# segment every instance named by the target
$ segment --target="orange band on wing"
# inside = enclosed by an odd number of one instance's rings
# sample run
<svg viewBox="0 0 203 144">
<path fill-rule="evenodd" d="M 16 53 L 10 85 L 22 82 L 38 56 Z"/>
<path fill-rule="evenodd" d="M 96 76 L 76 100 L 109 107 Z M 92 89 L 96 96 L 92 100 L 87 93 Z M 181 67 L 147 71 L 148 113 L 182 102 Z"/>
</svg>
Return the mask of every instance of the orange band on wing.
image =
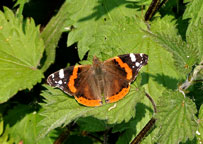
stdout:
<svg viewBox="0 0 203 144">
<path fill-rule="evenodd" d="M 130 86 L 126 87 L 128 88 L 124 88 L 117 94 L 112 96 L 107 99 L 108 103 L 112 103 L 117 101 L 121 99 L 129 92 Z"/>
<path fill-rule="evenodd" d="M 68 86 L 69 88 L 72 93 L 75 93 L 77 89 L 76 89 L 74 85 L 75 83 L 75 79 L 77 78 L 78 66 L 75 66 L 73 70 L 72 76 L 71 74 L 68 84 Z"/>
<path fill-rule="evenodd" d="M 93 106 L 98 106 L 102 105 L 102 101 L 100 100 L 89 100 L 85 98 L 81 97 L 79 97 L 79 98 L 75 96 L 75 99 L 80 103 L 86 106 L 95 107 Z"/>
<path fill-rule="evenodd" d="M 124 62 L 118 57 L 115 57 L 115 59 L 118 63 L 120 66 L 120 67 L 124 68 L 127 74 L 127 76 L 126 76 L 129 81 L 132 77 L 132 70 L 126 63 L 122 63 Z"/>
</svg>

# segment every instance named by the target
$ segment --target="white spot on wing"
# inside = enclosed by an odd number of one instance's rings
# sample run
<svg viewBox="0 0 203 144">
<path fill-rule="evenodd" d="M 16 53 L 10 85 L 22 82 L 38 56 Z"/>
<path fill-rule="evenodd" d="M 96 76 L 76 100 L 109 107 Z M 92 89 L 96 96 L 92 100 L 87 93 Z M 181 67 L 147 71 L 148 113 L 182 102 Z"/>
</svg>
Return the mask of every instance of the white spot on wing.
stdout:
<svg viewBox="0 0 203 144">
<path fill-rule="evenodd" d="M 143 57 L 143 53 L 140 53 L 140 56 Z"/>
<path fill-rule="evenodd" d="M 54 78 L 54 74 L 51 74 L 52 78 Z"/>
<path fill-rule="evenodd" d="M 138 62 L 136 62 L 135 66 L 136 64 L 136 67 L 139 67 L 140 63 Z"/>
<path fill-rule="evenodd" d="M 62 80 L 60 80 L 59 79 L 58 84 L 62 84 Z"/>
<path fill-rule="evenodd" d="M 59 76 L 62 80 L 64 77 L 64 70 L 62 68 L 59 72 Z"/>
<path fill-rule="evenodd" d="M 136 60 L 136 58 L 134 54 L 132 53 L 130 53 L 130 57 L 132 62 L 135 62 Z"/>
</svg>

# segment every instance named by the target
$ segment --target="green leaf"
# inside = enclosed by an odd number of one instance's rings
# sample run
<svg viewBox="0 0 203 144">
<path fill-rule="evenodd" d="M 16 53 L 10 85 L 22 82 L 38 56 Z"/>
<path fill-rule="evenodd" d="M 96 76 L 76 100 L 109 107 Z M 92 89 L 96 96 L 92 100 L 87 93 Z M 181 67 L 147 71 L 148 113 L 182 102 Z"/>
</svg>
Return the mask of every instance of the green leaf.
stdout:
<svg viewBox="0 0 203 144">
<path fill-rule="evenodd" d="M 52 17 L 52 18 L 46 26 L 41 35 L 44 41 L 45 47 L 45 52 L 46 56 L 44 64 L 43 63 L 42 70 L 43 72 L 47 70 L 48 67 L 53 63 L 54 63 L 55 59 L 55 53 L 57 45 L 62 33 L 65 29 L 65 27 L 69 26 L 69 24 L 67 23 L 69 15 L 68 10 L 68 4 L 66 1 L 62 6 L 58 12 L 56 16 Z"/>
<path fill-rule="evenodd" d="M 183 15 L 183 19 L 186 19 L 191 18 L 190 21 L 190 23 L 187 31 L 191 31 L 191 30 L 195 25 L 195 27 L 199 24 L 200 20 L 202 23 L 203 17 L 203 1 L 201 0 L 195 0 L 191 1 L 190 3 L 188 3 L 185 11 Z"/>
<path fill-rule="evenodd" d="M 18 5 L 23 5 L 29 2 L 29 0 L 12 0 L 17 2 L 15 3 L 14 7 Z"/>
<path fill-rule="evenodd" d="M 126 130 L 123 134 L 121 134 L 117 142 L 115 143 L 120 144 L 129 143 L 132 138 L 132 134 L 136 133 L 135 132 L 135 130 L 131 129 Z"/>
<path fill-rule="evenodd" d="M 14 138 L 15 142 L 15 143 L 19 143 L 19 141 L 23 141 L 23 143 L 34 144 L 47 144 L 51 143 L 50 144 L 54 142 L 54 137 L 57 137 L 51 134 L 43 139 L 40 139 L 38 142 L 38 135 L 41 130 L 42 127 L 36 125 L 41 121 L 41 119 L 42 117 L 37 113 L 39 112 L 33 111 L 33 110 L 30 106 L 22 105 L 18 105 L 13 108 L 14 109 L 9 110 L 8 115 L 5 116 L 5 124 L 9 126 L 8 131 L 11 137 Z"/>
<path fill-rule="evenodd" d="M 17 2 L 15 3 L 14 7 L 16 7 L 18 5 L 19 5 L 18 16 L 21 16 L 24 8 L 24 5 L 30 1 L 28 0 L 12 0 Z"/>
<path fill-rule="evenodd" d="M 3 144 L 13 144 L 14 142 L 12 138 L 9 138 L 8 130 L 4 128 L 4 122 L 2 114 L 0 112 L 0 143 Z"/>
<path fill-rule="evenodd" d="M 173 54 L 173 58 L 175 62 L 175 65 L 180 72 L 187 74 L 192 70 L 192 66 L 196 63 L 199 62 L 199 58 L 200 56 L 198 52 L 199 48 L 200 47 L 194 47 L 188 43 L 182 40 L 181 36 L 176 33 L 177 30 L 176 29 L 174 25 L 168 24 L 168 20 L 171 19 L 172 21 L 171 17 L 166 17 L 165 20 L 158 20 L 153 23 L 152 30 L 156 34 L 149 34 L 154 37 L 157 43 L 158 43 L 169 51 Z"/>
<path fill-rule="evenodd" d="M 158 143 L 165 144 L 171 144 L 171 143 L 175 144 L 180 142 L 184 142 L 188 139 L 192 140 L 194 138 L 196 130 L 197 130 L 197 124 L 195 115 L 197 111 L 195 105 L 192 101 L 192 100 L 186 97 L 181 93 L 177 91 L 175 92 L 169 91 L 165 91 L 160 99 L 159 104 L 158 102 L 157 109 L 158 111 L 156 116 L 157 120 L 157 127 L 159 128 L 159 132 L 157 136 L 158 142 Z"/>
<path fill-rule="evenodd" d="M 203 141 L 203 105 L 201 105 L 199 112 L 199 116 L 198 120 L 199 126 L 197 132 L 196 130 L 196 135 L 199 143 L 202 143 Z"/>
<path fill-rule="evenodd" d="M 199 57 L 200 61 L 203 61 L 203 25 L 200 20 L 199 23 L 197 25 L 193 25 L 190 29 L 187 30 L 186 38 L 188 43 L 191 47 L 191 48 L 199 50 L 198 51 L 198 59 Z"/>
<path fill-rule="evenodd" d="M 3 144 L 13 144 L 14 143 L 14 139 L 10 137 L 9 138 L 9 133 L 7 129 L 6 128 L 4 132 L 1 136 L 0 134 L 0 143 Z"/>
<path fill-rule="evenodd" d="M 184 76 L 178 72 L 176 67 L 174 66 L 174 62 L 172 56 L 172 54 L 167 51 L 164 47 L 159 44 L 151 37 L 145 32 L 144 33 L 144 34 L 139 36 L 143 39 L 141 40 L 142 39 L 135 40 L 140 42 L 138 46 L 143 50 L 141 51 L 147 50 L 147 54 L 149 55 L 149 59 L 148 64 L 146 67 L 146 73 L 142 74 L 147 76 L 145 77 L 143 76 L 145 79 L 142 80 L 142 84 L 146 84 L 144 86 L 147 92 L 154 100 L 156 102 L 162 94 L 162 93 L 166 88 L 169 89 L 173 90 L 177 89 L 177 83 L 182 80 Z M 165 17 L 162 19 L 158 19 L 161 21 L 153 21 L 151 28 L 151 31 L 154 32 L 165 30 L 166 30 L 170 31 L 172 35 L 177 33 L 177 29 L 174 29 L 175 25 L 175 23 L 170 20 L 174 17 Z M 150 101 L 147 105 L 151 105 Z"/>
<path fill-rule="evenodd" d="M 36 27 L 32 19 L 26 21 L 26 22 L 23 26 L 22 22 L 22 18 L 16 18 L 12 12 L 8 8 L 4 8 L 4 13 L 0 11 L 0 71 L 1 71 L 0 75 L 1 79 L 0 84 L 0 103 L 6 102 L 10 98 L 20 90 L 28 88 L 30 89 L 38 82 L 40 82 L 43 75 L 41 71 L 37 69 L 41 57 L 44 49 L 43 42 L 40 38 L 39 31 L 39 27 Z"/>
<path fill-rule="evenodd" d="M 148 98 L 146 97 L 140 101 L 142 102 L 136 105 L 136 117 L 132 119 L 127 123 L 122 123 L 119 127 L 119 124 L 117 127 L 117 125 L 113 128 L 113 132 L 122 132 L 120 136 L 119 137 L 118 141 L 116 143 L 120 144 L 125 143 L 130 143 L 142 129 L 147 123 L 151 118 L 152 116 L 153 111 L 151 107 L 148 106 L 150 106 L 150 102 Z M 153 143 L 153 139 L 152 141 L 151 136 L 147 136 L 149 137 L 145 137 L 145 139 L 146 143 L 150 144 Z M 143 144 L 143 141 L 142 142 Z"/>
<path fill-rule="evenodd" d="M 133 51 L 135 47 L 137 47 L 139 41 L 135 41 L 135 39 L 142 38 L 138 35 L 142 32 L 139 30 L 140 24 L 143 28 L 146 27 L 143 23 L 137 24 L 133 14 L 141 15 L 140 11 L 136 11 L 136 5 L 132 4 L 134 3 L 121 0 L 115 1 L 99 1 L 89 0 L 83 1 L 77 0 L 69 3 L 69 10 L 71 15 L 70 18 L 72 21 L 74 28 L 69 34 L 67 44 L 69 46 L 75 43 L 78 43 L 78 51 L 80 59 L 83 58 L 87 51 L 89 51 L 88 55 L 91 59 L 95 54 L 100 58 L 105 59 L 110 56 L 115 55 L 126 52 L 126 47 L 129 51 Z M 129 5 L 132 5 L 132 9 L 128 8 Z"/>
<path fill-rule="evenodd" d="M 91 116 L 100 120 L 105 120 L 107 124 L 113 124 L 120 123 L 123 121 L 127 122 L 128 121 L 133 117 L 135 116 L 135 104 L 141 100 L 144 94 L 144 93 L 142 89 L 135 88 L 133 85 L 131 88 L 131 90 L 129 94 L 123 99 L 115 103 L 110 104 L 106 104 L 102 106 L 98 107 L 88 107 L 82 106 L 76 102 L 76 100 L 72 97 L 70 97 L 65 94 L 60 90 L 56 90 L 48 86 L 44 86 L 49 90 L 43 92 L 42 95 L 45 99 L 45 105 L 43 102 L 42 106 L 45 110 L 40 114 L 44 116 L 44 119 L 40 123 L 44 126 L 44 130 L 41 131 L 41 136 L 42 136 L 46 135 L 49 131 L 57 127 L 64 125 L 64 126 L 68 124 L 74 120 L 80 117 L 87 117 Z"/>
</svg>

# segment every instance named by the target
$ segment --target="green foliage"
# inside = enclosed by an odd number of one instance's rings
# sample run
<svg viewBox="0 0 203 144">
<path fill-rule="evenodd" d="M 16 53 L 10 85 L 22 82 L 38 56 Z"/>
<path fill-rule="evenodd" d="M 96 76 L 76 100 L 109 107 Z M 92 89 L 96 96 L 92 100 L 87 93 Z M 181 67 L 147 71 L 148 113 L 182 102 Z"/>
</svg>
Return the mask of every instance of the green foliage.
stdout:
<svg viewBox="0 0 203 144">
<path fill-rule="evenodd" d="M 187 7 L 183 15 L 183 19 L 190 19 L 190 23 L 187 31 L 191 31 L 192 28 L 197 26 L 199 23 L 199 22 L 203 20 L 203 1 L 201 0 L 195 0 L 191 1 L 191 2 L 187 4 Z"/>
<path fill-rule="evenodd" d="M 192 44 L 190 43 L 189 42 L 191 42 L 190 38 L 191 37 L 191 39 L 195 39 L 195 37 L 190 36 L 186 37 L 188 38 L 188 43 L 187 42 L 183 41 L 180 35 L 177 35 L 175 25 L 167 24 L 166 22 L 172 19 L 169 17 L 168 19 L 164 19 L 163 21 L 155 21 L 153 27 L 155 31 L 155 34 L 151 34 L 160 45 L 161 45 L 173 54 L 173 58 L 175 62 L 175 65 L 179 71 L 186 74 L 190 72 L 191 71 L 194 64 L 201 62 L 200 61 L 199 57 L 201 57 L 201 53 L 199 53 L 199 49 L 202 49 L 201 45 L 202 47 L 201 39 L 199 39 L 199 37 L 203 37 L 200 34 L 198 38 L 196 37 L 197 42 L 196 46 L 198 46 L 199 47 L 194 47 L 193 45 L 194 41 Z M 157 27 L 157 23 L 162 26 L 160 32 L 160 27 Z"/>
<path fill-rule="evenodd" d="M 43 49 L 43 42 L 40 38 L 39 31 L 39 27 L 35 27 L 34 21 L 31 19 L 26 21 L 23 27 L 22 18 L 15 17 L 13 13 L 8 8 L 4 8 L 4 13 L 0 11 L 0 69 L 1 71 L 0 75 L 1 79 L 0 84 L 0 103 L 6 102 L 10 98 L 20 90 L 26 89 L 26 88 L 30 89 L 38 82 L 40 82 L 43 75 L 41 71 L 36 67 L 39 65 L 40 59 L 42 55 Z"/>
<path fill-rule="evenodd" d="M 22 7 L 22 9 L 24 5 L 30 1 L 28 0 L 12 0 L 17 2 L 15 4 L 14 6 L 17 6 L 18 5 Z M 20 9 L 21 9 L 21 8 L 20 7 Z"/>
<path fill-rule="evenodd" d="M 160 129 L 158 134 L 157 137 L 159 143 L 166 144 L 184 142 L 189 138 L 191 140 L 194 138 L 197 127 L 196 117 L 195 115 L 197 111 L 195 105 L 195 103 L 190 99 L 186 97 L 181 93 L 179 92 L 165 91 L 159 101 L 157 106 L 158 110 L 158 112 L 156 116 L 157 120 L 157 125 Z"/>
<path fill-rule="evenodd" d="M 42 136 L 46 135 L 49 131 L 63 125 L 64 126 L 77 119 L 80 117 L 89 117 L 89 116 L 93 117 L 97 119 L 106 121 L 106 123 L 111 124 L 121 123 L 123 121 L 127 122 L 128 121 L 133 117 L 135 116 L 135 107 L 136 103 L 140 101 L 140 100 L 144 95 L 143 89 L 139 89 L 132 86 L 132 89 L 130 93 L 126 96 L 124 100 L 117 102 L 118 103 L 107 104 L 101 107 L 85 107 L 78 104 L 74 98 L 69 97 L 61 91 L 60 90 L 56 90 L 47 86 L 45 86 L 48 90 L 43 92 L 42 95 L 45 99 L 45 103 L 42 103 L 42 107 L 44 108 L 43 112 L 41 114 L 46 117 L 43 119 L 41 123 L 44 127 L 44 128 L 41 132 L 41 136 Z"/>
<path fill-rule="evenodd" d="M 81 60 L 83 58 L 87 51 L 89 51 L 88 55 L 91 60 L 94 55 L 96 55 L 103 60 L 112 56 L 122 53 L 130 52 L 135 51 L 139 51 L 138 45 L 143 41 L 142 36 L 141 38 L 142 33 L 139 28 L 146 28 L 146 25 L 144 25 L 144 22 L 134 17 L 135 13 L 140 16 L 140 11 L 136 11 L 136 7 L 134 3 L 120 0 L 116 2 L 114 1 L 96 1 L 92 0 L 84 2 L 84 1 L 77 0 L 73 2 L 69 2 L 69 7 L 70 19 L 74 28 L 69 34 L 67 42 L 68 47 L 77 42 L 78 44 L 78 53 Z M 127 8 L 128 5 L 132 5 L 134 7 L 131 9 Z M 80 8 L 82 4 L 83 8 Z"/>
<path fill-rule="evenodd" d="M 136 117 L 132 119 L 127 123 L 123 123 L 114 126 L 112 132 L 114 133 L 118 132 L 121 133 L 117 142 L 119 144 L 126 143 L 130 143 L 133 139 L 142 129 L 147 123 L 151 118 L 152 116 L 153 111 L 152 108 L 148 107 L 150 106 L 149 98 L 148 100 L 145 96 L 145 98 L 141 100 L 141 102 L 136 105 Z M 152 141 L 154 141 L 151 136 L 147 136 L 149 137 L 146 137 L 144 143 L 151 144 L 155 143 Z"/>
<path fill-rule="evenodd" d="M 203 25 L 200 20 L 197 25 L 193 25 L 189 30 L 188 29 L 186 34 L 187 41 L 188 43 L 191 48 L 192 49 L 196 49 L 198 52 L 198 57 L 201 62 L 203 61 Z"/>
<path fill-rule="evenodd" d="M 14 140 L 13 142 L 13 139 L 10 138 L 9 140 L 8 131 L 4 130 L 4 122 L 1 112 L 0 114 L 0 143 L 3 144 L 13 144 Z"/>
<path fill-rule="evenodd" d="M 53 142 L 52 138 L 56 137 L 52 134 L 49 135 L 38 141 L 38 137 L 40 130 L 41 132 L 42 127 L 38 126 L 37 125 L 42 118 L 38 113 L 36 110 L 35 112 L 31 106 L 22 105 L 18 105 L 9 111 L 7 116 L 5 116 L 5 122 L 9 125 L 9 129 L 8 127 L 7 130 L 10 135 L 15 141 L 17 143 L 21 141 L 22 141 L 29 144 L 33 143 L 38 144 L 36 143 L 43 144 L 49 144 L 53 143 Z"/>
<path fill-rule="evenodd" d="M 141 143 L 143 144 L 166 143 L 192 143 L 196 144 L 202 142 L 203 127 L 202 122 L 203 113 L 202 102 L 202 83 L 194 83 L 202 80 L 203 62 L 203 30 L 202 19 L 203 2 L 200 0 L 191 1 L 187 0 L 187 5 L 183 3 L 174 0 L 167 2 L 149 23 L 143 21 L 144 14 L 151 1 L 147 0 L 141 0 L 137 1 L 133 0 L 127 1 L 123 0 L 109 1 L 102 0 L 98 1 L 92 0 L 66 0 L 56 14 L 42 30 L 41 35 L 38 26 L 35 26 L 33 18 L 27 19 L 23 18 L 27 0 L 17 0 L 15 6 L 19 6 L 18 10 L 14 14 L 10 9 L 6 8 L 0 12 L 0 101 L 0 114 L 0 143 L 54 143 L 65 135 L 66 140 L 65 143 L 94 143 L 103 142 L 110 143 L 111 139 L 105 142 L 105 135 L 112 136 L 117 135 L 117 139 L 111 143 L 130 143 L 154 115 L 157 120 L 156 125 L 147 135 Z M 149 55 L 149 59 L 148 63 L 140 72 L 135 82 L 131 84 L 130 92 L 121 100 L 115 103 L 109 104 L 105 104 L 99 107 L 86 107 L 81 105 L 72 97 L 62 92 L 61 90 L 52 88 L 44 84 L 41 80 L 44 76 L 54 72 L 50 66 L 61 64 L 64 60 L 59 61 L 55 59 L 57 54 L 56 50 L 62 33 L 68 33 L 68 37 L 64 47 L 68 49 L 74 49 L 73 45 L 77 45 L 77 52 L 82 64 L 91 63 L 93 56 L 97 55 L 102 61 L 117 55 L 131 53 L 145 53 Z M 148 93 L 158 105 L 158 112 L 154 114 L 152 105 L 144 93 Z M 71 53 L 62 53 L 68 58 L 73 57 Z M 84 138 L 84 131 L 87 133 Z M 21 90 L 24 92 L 16 93 Z"/>
</svg>

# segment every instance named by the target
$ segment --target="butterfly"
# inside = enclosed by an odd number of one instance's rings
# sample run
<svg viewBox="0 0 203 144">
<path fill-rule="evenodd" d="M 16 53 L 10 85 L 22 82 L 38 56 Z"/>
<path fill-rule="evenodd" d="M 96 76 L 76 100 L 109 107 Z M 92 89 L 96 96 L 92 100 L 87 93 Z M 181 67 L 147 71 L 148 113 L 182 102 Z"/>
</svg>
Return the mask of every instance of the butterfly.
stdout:
<svg viewBox="0 0 203 144">
<path fill-rule="evenodd" d="M 134 81 L 137 76 L 139 71 L 143 66 L 147 64 L 148 60 L 148 55 L 141 53 L 132 53 L 128 54 L 121 55 L 108 59 L 103 62 L 99 60 L 96 56 L 94 56 L 92 65 L 81 65 L 71 66 L 67 68 L 60 70 L 48 76 L 47 82 L 50 86 L 59 88 L 69 95 L 74 96 L 77 101 L 81 104 L 87 106 L 93 107 L 102 105 L 104 103 L 112 103 L 117 101 L 123 98 L 128 93 L 130 88 L 130 84 Z"/>
</svg>

